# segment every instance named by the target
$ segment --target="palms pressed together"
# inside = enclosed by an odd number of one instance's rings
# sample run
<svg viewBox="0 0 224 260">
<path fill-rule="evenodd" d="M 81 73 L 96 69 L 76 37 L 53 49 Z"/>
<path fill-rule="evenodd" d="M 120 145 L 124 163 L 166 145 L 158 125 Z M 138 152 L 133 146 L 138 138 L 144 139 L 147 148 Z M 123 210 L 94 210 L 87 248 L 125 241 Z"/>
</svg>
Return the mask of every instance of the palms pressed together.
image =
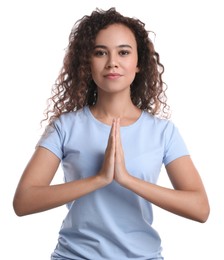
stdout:
<svg viewBox="0 0 224 260">
<path fill-rule="evenodd" d="M 105 152 L 105 156 L 102 168 L 99 174 L 103 177 L 105 178 L 107 184 L 111 183 L 114 180 L 118 182 L 120 184 L 124 183 L 126 179 L 129 175 L 126 169 L 125 164 L 124 154 L 121 141 L 120 132 L 120 119 L 118 118 L 113 120 L 111 129 L 106 150 Z"/>
</svg>

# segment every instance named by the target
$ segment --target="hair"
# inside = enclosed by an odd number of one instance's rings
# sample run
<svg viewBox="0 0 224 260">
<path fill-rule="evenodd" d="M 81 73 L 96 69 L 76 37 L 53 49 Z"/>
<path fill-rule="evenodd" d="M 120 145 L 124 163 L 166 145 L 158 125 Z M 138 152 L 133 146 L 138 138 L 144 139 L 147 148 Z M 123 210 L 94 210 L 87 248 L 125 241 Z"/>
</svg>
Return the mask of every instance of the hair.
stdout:
<svg viewBox="0 0 224 260">
<path fill-rule="evenodd" d="M 159 54 L 155 51 L 154 46 L 149 36 L 150 31 L 145 30 L 145 24 L 136 18 L 126 17 L 117 12 L 115 8 L 111 8 L 105 11 L 97 8 L 92 12 L 90 16 L 86 15 L 75 23 L 69 36 L 69 42 L 58 78 L 52 88 L 52 96 L 48 100 L 47 108 L 45 111 L 45 119 L 41 121 L 48 120 L 50 123 L 64 113 L 75 111 L 87 105 L 91 106 L 95 104 L 97 100 L 97 86 L 93 80 L 91 75 L 90 60 L 94 47 L 96 37 L 100 30 L 104 29 L 113 24 L 122 24 L 128 27 L 133 33 L 137 42 L 138 64 L 139 71 L 136 75 L 131 85 L 131 98 L 134 105 L 143 110 L 146 110 L 153 115 L 157 115 L 164 118 L 169 118 L 169 105 L 167 105 L 167 97 L 165 93 L 168 88 L 161 78 L 164 71 L 164 67 L 161 63 Z"/>
</svg>

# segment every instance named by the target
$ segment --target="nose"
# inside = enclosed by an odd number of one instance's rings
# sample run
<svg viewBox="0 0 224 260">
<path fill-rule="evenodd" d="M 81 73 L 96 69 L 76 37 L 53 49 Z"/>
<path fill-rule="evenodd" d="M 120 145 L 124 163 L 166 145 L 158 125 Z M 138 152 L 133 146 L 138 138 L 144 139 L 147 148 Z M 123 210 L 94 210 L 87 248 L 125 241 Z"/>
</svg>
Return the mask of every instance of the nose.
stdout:
<svg viewBox="0 0 224 260">
<path fill-rule="evenodd" d="M 119 67 L 117 65 L 110 63 L 112 64 L 107 64 L 106 67 L 108 69 L 115 68 Z"/>
<path fill-rule="evenodd" d="M 108 60 L 106 64 L 106 67 L 107 69 L 116 68 L 118 67 L 118 63 L 115 56 L 113 55 L 109 55 Z"/>
</svg>

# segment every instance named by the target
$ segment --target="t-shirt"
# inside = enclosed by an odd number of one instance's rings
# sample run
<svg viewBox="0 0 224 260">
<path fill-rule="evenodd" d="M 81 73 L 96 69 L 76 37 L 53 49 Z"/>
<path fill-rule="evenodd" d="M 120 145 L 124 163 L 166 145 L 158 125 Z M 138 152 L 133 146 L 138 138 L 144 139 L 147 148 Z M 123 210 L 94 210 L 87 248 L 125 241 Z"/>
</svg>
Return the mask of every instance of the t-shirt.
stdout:
<svg viewBox="0 0 224 260">
<path fill-rule="evenodd" d="M 157 231 L 152 227 L 153 215 L 151 203 L 114 181 L 110 184 L 67 204 L 68 212 L 63 221 L 59 234 L 58 243 L 51 257 L 52 260 L 65 259 L 117 260 L 138 259 L 164 259 L 161 255 L 161 240 Z M 61 159 L 65 183 L 96 175 L 99 171 L 102 165 L 111 127 L 97 120 L 92 114 L 88 106 L 79 110 L 63 114 L 49 127 L 37 144 L 48 149 Z M 169 120 L 158 118 L 143 110 L 141 115 L 136 122 L 128 126 L 121 126 L 121 139 L 124 152 L 126 169 L 131 175 L 151 183 L 156 183 L 163 164 L 166 165 L 177 158 L 189 154 L 186 146 L 176 126 Z"/>
</svg>

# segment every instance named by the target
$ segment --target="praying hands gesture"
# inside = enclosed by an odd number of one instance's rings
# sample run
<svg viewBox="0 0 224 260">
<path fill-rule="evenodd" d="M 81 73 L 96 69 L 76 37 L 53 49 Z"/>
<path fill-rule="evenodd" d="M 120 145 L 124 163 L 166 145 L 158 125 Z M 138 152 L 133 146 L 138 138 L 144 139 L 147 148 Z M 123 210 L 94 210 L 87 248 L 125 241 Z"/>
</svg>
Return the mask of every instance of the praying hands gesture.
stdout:
<svg viewBox="0 0 224 260">
<path fill-rule="evenodd" d="M 118 118 L 113 120 L 111 129 L 110 134 L 108 140 L 107 148 L 106 148 L 104 161 L 100 172 L 99 175 L 102 177 L 104 177 L 107 184 L 111 183 L 114 180 L 118 182 L 118 183 L 122 185 L 129 176 L 125 166 L 124 154 L 121 141 L 120 132 L 120 119 Z"/>
</svg>

